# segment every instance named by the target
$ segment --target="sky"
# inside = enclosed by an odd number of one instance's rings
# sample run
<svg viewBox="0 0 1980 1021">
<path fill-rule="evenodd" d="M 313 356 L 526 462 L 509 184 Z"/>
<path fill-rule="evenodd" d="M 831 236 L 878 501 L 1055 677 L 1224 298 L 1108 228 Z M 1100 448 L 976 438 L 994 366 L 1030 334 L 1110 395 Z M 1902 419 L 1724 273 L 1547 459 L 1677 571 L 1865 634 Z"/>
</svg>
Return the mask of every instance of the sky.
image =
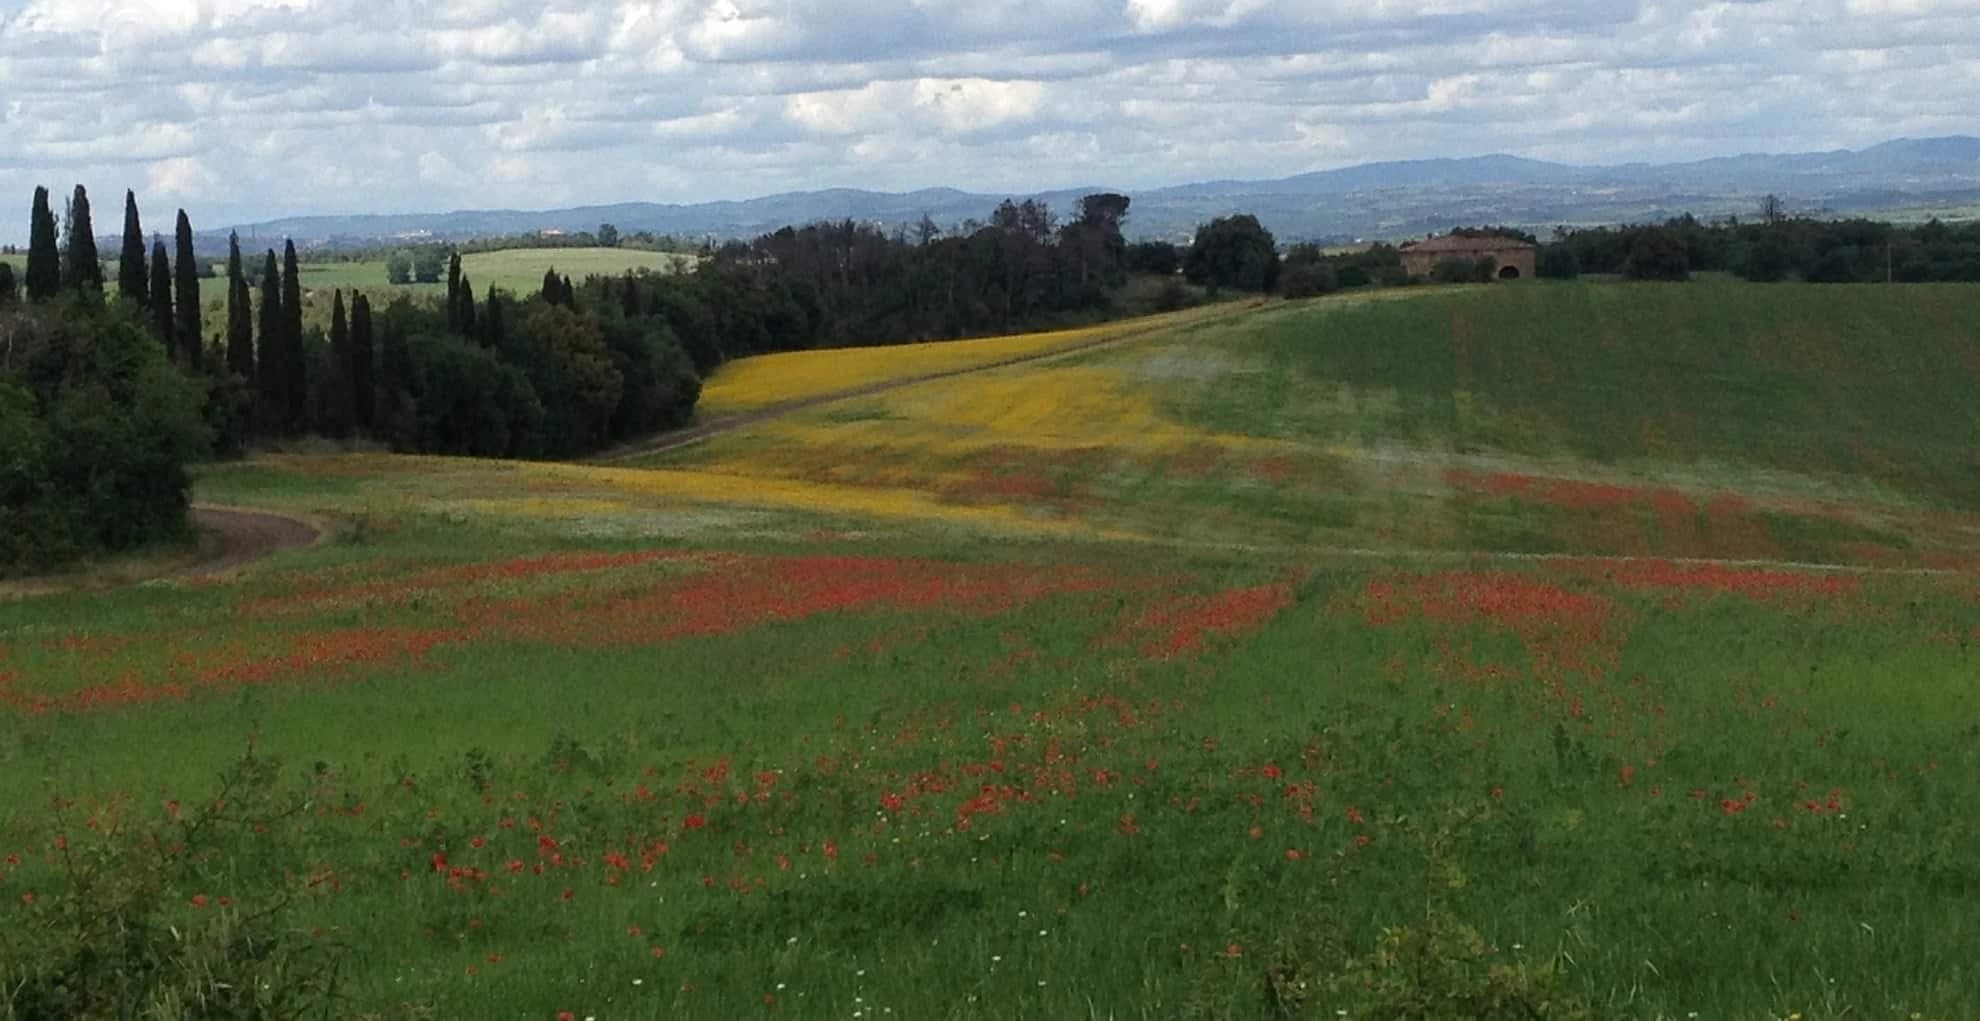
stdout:
<svg viewBox="0 0 1980 1021">
<path fill-rule="evenodd" d="M 1905 136 L 1980 134 L 1980 0 L 1303 0 L 644 0 L 0 0 L 0 197 L 19 196 L 23 234 L 32 186 L 85 184 L 111 217 L 128 187 L 149 207 L 187 208 L 201 228 L 297 214 L 554 207 L 620 201 L 695 202 L 828 187 L 898 190 L 940 186 L 1007 194 L 1086 185 L 1133 189 L 1219 178 L 1267 178 L 1378 160 L 1502 152 L 1587 164 L 1856 147 Z"/>
</svg>

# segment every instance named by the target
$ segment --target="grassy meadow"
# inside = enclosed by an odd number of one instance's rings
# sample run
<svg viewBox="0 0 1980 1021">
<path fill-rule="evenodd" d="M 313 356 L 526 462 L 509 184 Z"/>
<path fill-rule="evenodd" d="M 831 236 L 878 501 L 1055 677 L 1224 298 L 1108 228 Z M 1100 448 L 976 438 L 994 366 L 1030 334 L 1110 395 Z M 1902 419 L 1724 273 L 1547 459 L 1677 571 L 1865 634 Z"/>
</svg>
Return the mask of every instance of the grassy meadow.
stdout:
<svg viewBox="0 0 1980 1021">
<path fill-rule="evenodd" d="M 336 539 L 229 577 L 0 601 L 0 990 L 118 891 L 142 886 L 149 924 L 190 948 L 269 931 L 228 987 L 316 989 L 334 959 L 336 1017 L 1206 1017 L 1962 1018 L 1980 1015 L 1979 824 L 1964 807 L 1980 788 L 1980 428 L 1980 288 L 1585 284 L 1422 290 L 1268 305 L 1144 324 L 1112 344 L 809 408 L 626 465 L 529 464 L 360 455 L 266 457 L 202 472 L 197 497 L 335 521 Z M 1061 335 L 898 350 L 890 366 L 822 353 L 740 363 L 710 380 L 710 417 L 1073 346 Z"/>
</svg>

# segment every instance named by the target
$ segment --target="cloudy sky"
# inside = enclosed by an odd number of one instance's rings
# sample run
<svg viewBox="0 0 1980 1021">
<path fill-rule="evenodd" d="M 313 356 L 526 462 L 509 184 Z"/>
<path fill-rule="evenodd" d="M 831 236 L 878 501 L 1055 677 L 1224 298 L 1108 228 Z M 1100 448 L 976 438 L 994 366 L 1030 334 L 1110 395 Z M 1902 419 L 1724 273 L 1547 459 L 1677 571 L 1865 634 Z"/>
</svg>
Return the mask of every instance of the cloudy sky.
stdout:
<svg viewBox="0 0 1980 1021">
<path fill-rule="evenodd" d="M 20 196 L 23 223 L 31 186 L 85 183 L 100 197 L 134 186 L 150 206 L 186 206 L 202 226 L 299 213 L 543 207 L 625 200 L 689 202 L 840 185 L 895 190 L 942 184 L 998 193 L 1097 184 L 1129 189 L 1218 177 L 1270 177 L 1379 159 L 1505 152 L 1584 163 L 1862 146 L 1894 137 L 1980 132 L 1980 0 L 1298 0 L 0 0 L 0 196 Z"/>
</svg>

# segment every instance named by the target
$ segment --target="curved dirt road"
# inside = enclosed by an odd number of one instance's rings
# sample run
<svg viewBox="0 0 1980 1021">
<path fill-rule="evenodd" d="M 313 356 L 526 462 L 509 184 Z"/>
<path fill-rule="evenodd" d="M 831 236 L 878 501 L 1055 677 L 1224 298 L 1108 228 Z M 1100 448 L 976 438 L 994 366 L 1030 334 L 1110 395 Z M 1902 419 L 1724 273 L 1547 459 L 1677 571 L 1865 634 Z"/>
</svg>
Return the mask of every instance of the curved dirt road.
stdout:
<svg viewBox="0 0 1980 1021">
<path fill-rule="evenodd" d="M 308 547 L 316 543 L 322 534 L 318 528 L 303 520 L 271 512 L 197 505 L 191 512 L 194 526 L 201 532 L 217 538 L 210 550 L 204 541 L 199 559 L 174 573 L 181 577 L 209 577 L 231 573 L 275 553 Z"/>
</svg>

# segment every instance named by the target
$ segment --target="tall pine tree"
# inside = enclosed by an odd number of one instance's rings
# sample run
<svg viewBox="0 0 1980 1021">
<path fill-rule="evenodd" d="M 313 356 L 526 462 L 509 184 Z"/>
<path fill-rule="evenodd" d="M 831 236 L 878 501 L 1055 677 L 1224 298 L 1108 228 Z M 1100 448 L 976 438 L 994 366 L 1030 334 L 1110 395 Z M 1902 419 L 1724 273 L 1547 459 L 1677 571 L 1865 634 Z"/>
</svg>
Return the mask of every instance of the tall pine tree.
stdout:
<svg viewBox="0 0 1980 1021">
<path fill-rule="evenodd" d="M 175 296 L 178 351 L 185 365 L 194 370 L 201 368 L 203 359 L 203 311 L 201 305 L 197 258 L 194 248 L 193 231 L 186 212 L 182 208 L 178 213 L 176 229 Z"/>
<path fill-rule="evenodd" d="M 62 274 L 56 222 L 51 209 L 49 191 L 44 187 L 36 187 L 31 217 L 31 239 L 28 259 L 23 282 L 28 298 L 33 301 L 45 301 L 55 296 L 61 288 Z"/>
<path fill-rule="evenodd" d="M 286 367 L 285 317 L 282 309 L 280 269 L 275 252 L 271 249 L 266 254 L 262 276 L 258 327 L 259 339 L 256 385 L 261 428 L 267 434 L 281 434 L 286 428 L 288 404 L 284 391 L 287 375 Z"/>
<path fill-rule="evenodd" d="M 376 386 L 374 367 L 373 323 L 369 301 L 365 295 L 358 293 L 353 300 L 349 347 L 349 375 L 353 398 L 355 425 L 359 431 L 369 433 L 375 424 Z"/>
<path fill-rule="evenodd" d="M 101 293 L 103 284 L 101 263 L 96 244 L 88 195 L 83 185 L 76 185 L 70 211 L 68 246 L 63 267 L 62 286 L 85 293 Z"/>
<path fill-rule="evenodd" d="M 238 376 L 252 388 L 256 383 L 253 327 L 250 289 L 245 275 L 238 234 L 230 234 L 228 278 L 227 363 L 229 371 Z"/>
<path fill-rule="evenodd" d="M 151 332 L 170 357 L 176 359 L 175 323 L 172 296 L 171 268 L 167 251 L 161 239 L 154 242 L 151 258 L 149 292 L 157 297 L 150 307 L 150 320 Z"/>
<path fill-rule="evenodd" d="M 147 251 L 134 192 L 127 190 L 122 244 L 117 281 L 120 296 L 143 306 L 149 305 L 149 290 Z"/>
<path fill-rule="evenodd" d="M 302 298 L 299 281 L 299 261 L 292 241 L 286 241 L 284 254 L 282 284 L 283 340 L 285 344 L 283 367 L 285 374 L 283 390 L 290 403 L 290 416 L 286 425 L 292 433 L 300 433 L 308 427 L 308 409 L 307 370 L 302 339 Z"/>
<path fill-rule="evenodd" d="M 331 377 L 323 387 L 325 393 L 323 430 L 330 436 L 341 438 L 349 435 L 354 414 L 354 403 L 349 383 L 351 374 L 349 370 L 350 360 L 349 332 L 342 292 L 338 289 L 334 296 L 329 340 L 331 348 Z"/>
</svg>

